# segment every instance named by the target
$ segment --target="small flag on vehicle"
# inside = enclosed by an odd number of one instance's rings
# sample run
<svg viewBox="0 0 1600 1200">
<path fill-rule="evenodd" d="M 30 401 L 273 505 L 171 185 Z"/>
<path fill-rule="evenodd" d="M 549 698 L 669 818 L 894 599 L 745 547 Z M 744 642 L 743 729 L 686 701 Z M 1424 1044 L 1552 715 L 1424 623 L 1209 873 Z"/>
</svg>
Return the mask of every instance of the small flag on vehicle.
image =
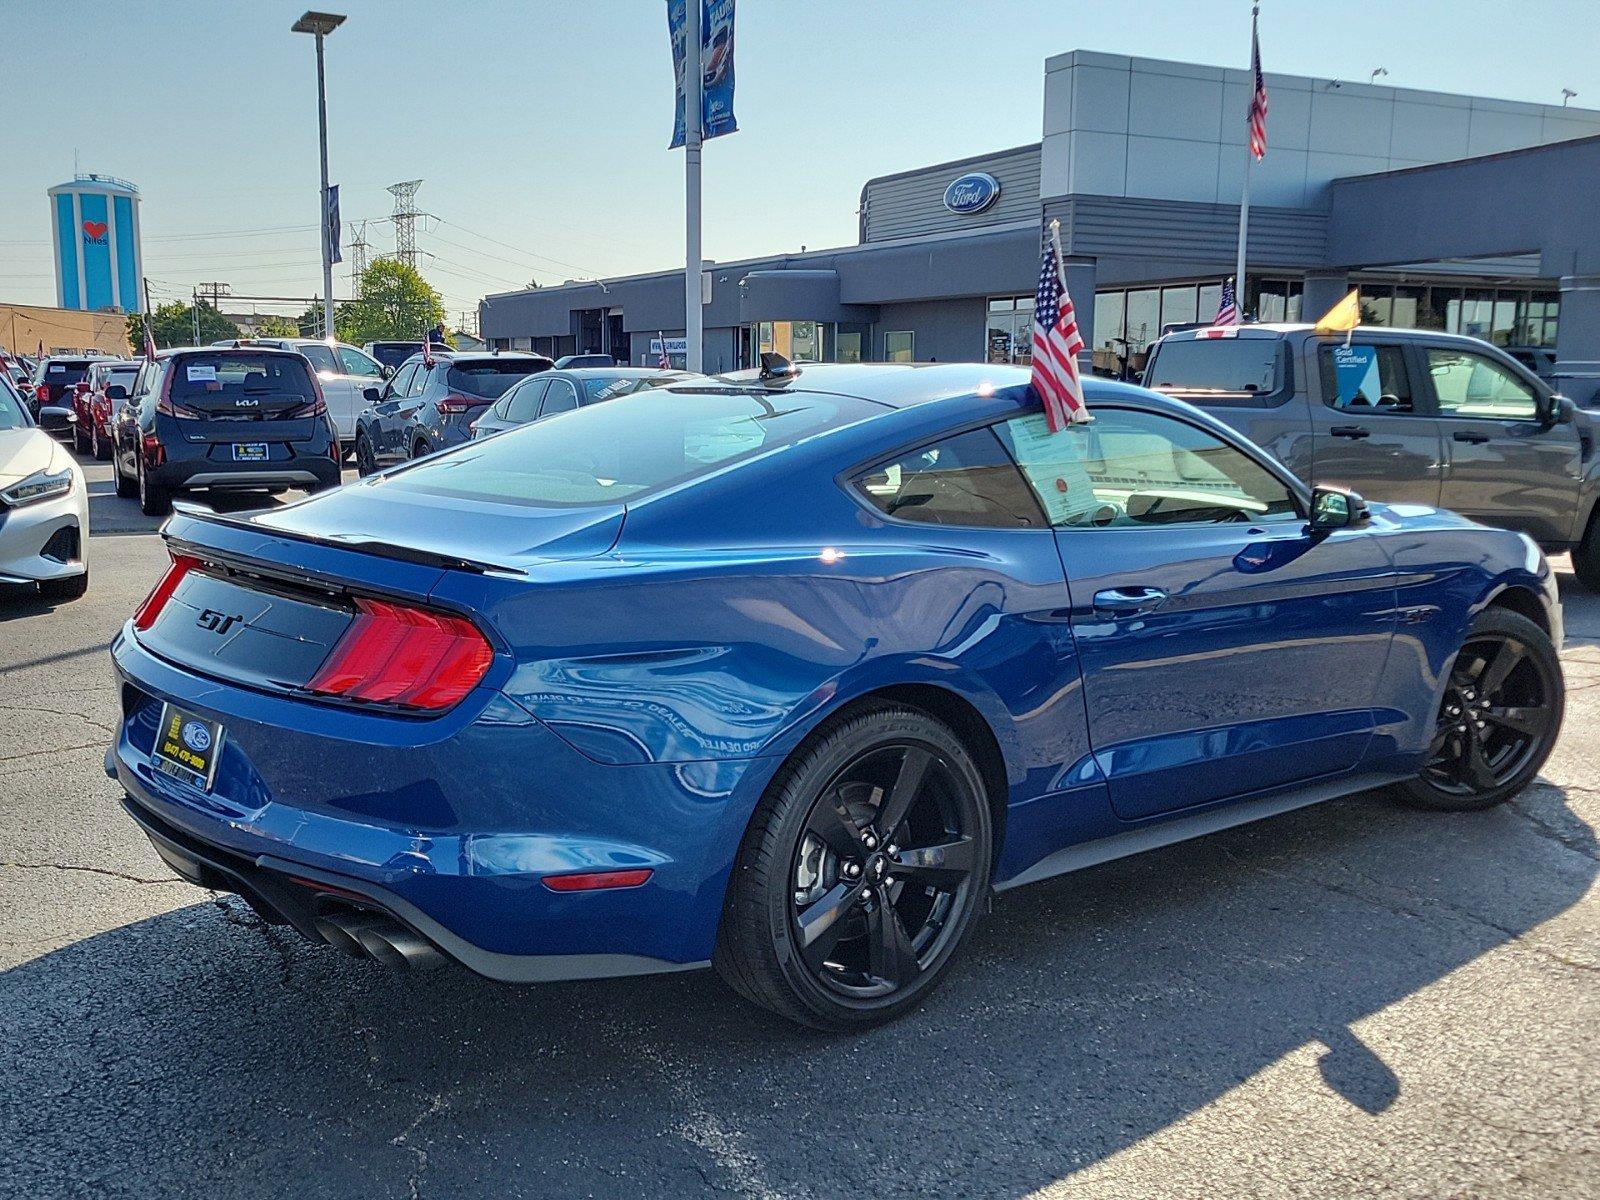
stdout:
<svg viewBox="0 0 1600 1200">
<path fill-rule="evenodd" d="M 1249 150 L 1257 161 L 1263 160 L 1267 148 L 1266 119 L 1268 109 L 1267 92 L 1261 65 L 1257 27 L 1257 19 L 1253 11 L 1252 24 L 1252 68 L 1254 88 L 1247 115 Z"/>
<path fill-rule="evenodd" d="M 1035 307 L 1030 384 L 1044 406 L 1047 425 L 1052 432 L 1058 432 L 1070 424 L 1090 421 L 1083 394 L 1078 357 L 1084 346 L 1066 284 L 1059 243 L 1059 222 L 1052 219 L 1045 241 Z"/>
<path fill-rule="evenodd" d="M 143 313 L 142 317 L 143 337 L 143 351 L 146 362 L 153 362 L 156 356 L 157 350 L 151 327 L 148 313 Z"/>
<path fill-rule="evenodd" d="M 432 340 L 431 337 L 431 329 L 424 331 L 422 339 L 423 346 L 422 355 L 422 363 L 425 368 L 431 368 L 435 362 L 431 349 Z"/>
<path fill-rule="evenodd" d="M 1341 332 L 1349 333 L 1360 323 L 1359 289 L 1353 287 L 1347 295 L 1328 310 L 1318 321 L 1315 326 L 1315 333 L 1326 334 Z"/>
<path fill-rule="evenodd" d="M 1212 322 L 1213 326 L 1222 326 L 1238 324 L 1239 319 L 1239 311 L 1237 305 L 1234 279 L 1230 276 L 1222 285 L 1221 297 L 1218 310 Z"/>
<path fill-rule="evenodd" d="M 660 349 L 658 363 L 658 367 L 663 370 L 671 369 L 671 361 L 666 346 L 666 341 L 663 333 L 658 330 L 658 342 Z"/>
</svg>

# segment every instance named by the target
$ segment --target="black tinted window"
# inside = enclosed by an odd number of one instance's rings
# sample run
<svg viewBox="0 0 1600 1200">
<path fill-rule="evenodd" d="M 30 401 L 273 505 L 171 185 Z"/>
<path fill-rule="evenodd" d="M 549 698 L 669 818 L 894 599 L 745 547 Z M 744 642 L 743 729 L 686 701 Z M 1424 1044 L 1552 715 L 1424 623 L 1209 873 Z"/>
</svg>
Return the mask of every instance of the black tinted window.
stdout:
<svg viewBox="0 0 1600 1200">
<path fill-rule="evenodd" d="M 577 395 L 571 383 L 562 379 L 550 381 L 540 413 L 541 417 L 578 408 Z"/>
<path fill-rule="evenodd" d="M 486 359 L 451 363 L 446 381 L 449 389 L 466 395 L 492 400 L 501 396 L 515 383 L 540 369 L 540 365 L 523 360 L 502 360 Z"/>
<path fill-rule="evenodd" d="M 1010 528 L 1044 528 L 1047 520 L 1018 469 L 990 429 L 971 431 L 919 449 L 859 476 L 856 484 L 870 502 L 888 516 L 932 524 Z"/>
<path fill-rule="evenodd" d="M 1267 394 L 1279 390 L 1281 377 L 1281 342 L 1275 338 L 1224 337 L 1170 340 L 1159 343 L 1144 380 L 1147 387 L 1198 395 L 1202 403 L 1206 393 L 1237 394 Z"/>
<path fill-rule="evenodd" d="M 503 415 L 505 419 L 518 424 L 530 422 L 538 415 L 538 402 L 544 387 L 543 382 L 529 381 L 516 388 L 509 398 L 509 403 L 505 408 Z"/>
<path fill-rule="evenodd" d="M 295 354 L 252 354 L 248 352 L 225 353 L 188 355 L 177 362 L 171 389 L 173 397 L 189 397 L 237 394 L 296 394 L 310 399 L 315 396 L 307 361 Z"/>
</svg>

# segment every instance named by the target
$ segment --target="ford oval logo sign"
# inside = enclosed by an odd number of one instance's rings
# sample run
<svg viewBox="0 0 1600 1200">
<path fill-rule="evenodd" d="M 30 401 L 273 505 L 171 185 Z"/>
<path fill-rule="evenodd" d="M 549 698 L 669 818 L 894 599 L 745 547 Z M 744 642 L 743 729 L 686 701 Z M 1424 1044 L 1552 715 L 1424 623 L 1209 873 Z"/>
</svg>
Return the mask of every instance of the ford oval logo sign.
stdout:
<svg viewBox="0 0 1600 1200">
<path fill-rule="evenodd" d="M 1001 185 L 994 176 L 983 172 L 974 172 L 963 175 L 949 184 L 944 195 L 944 206 L 951 211 L 963 215 L 982 212 L 994 204 L 1001 192 Z"/>
</svg>

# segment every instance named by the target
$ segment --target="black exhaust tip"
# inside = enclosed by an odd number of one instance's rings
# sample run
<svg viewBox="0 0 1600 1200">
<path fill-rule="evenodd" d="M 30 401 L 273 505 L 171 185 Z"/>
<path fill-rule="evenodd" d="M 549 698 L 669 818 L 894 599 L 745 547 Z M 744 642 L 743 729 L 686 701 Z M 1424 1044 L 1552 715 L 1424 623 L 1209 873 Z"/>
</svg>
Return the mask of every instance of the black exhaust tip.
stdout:
<svg viewBox="0 0 1600 1200">
<path fill-rule="evenodd" d="M 386 915 L 362 911 L 325 913 L 314 920 L 317 932 L 331 945 L 351 955 L 373 959 L 393 969 L 429 970 L 444 966 L 447 960 L 432 944 Z"/>
</svg>

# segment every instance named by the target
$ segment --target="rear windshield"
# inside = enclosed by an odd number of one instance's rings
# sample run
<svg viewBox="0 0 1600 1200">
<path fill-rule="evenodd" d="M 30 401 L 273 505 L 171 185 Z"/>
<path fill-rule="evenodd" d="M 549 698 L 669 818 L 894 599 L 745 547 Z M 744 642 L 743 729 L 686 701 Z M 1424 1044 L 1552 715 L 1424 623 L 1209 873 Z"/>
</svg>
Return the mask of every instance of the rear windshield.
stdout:
<svg viewBox="0 0 1600 1200">
<path fill-rule="evenodd" d="M 314 390 L 306 360 L 295 353 L 254 354 L 244 352 L 187 355 L 174 366 L 170 393 L 176 398 L 246 395 L 277 395 L 290 394 L 314 399 Z"/>
<path fill-rule="evenodd" d="M 656 377 L 590 378 L 583 381 L 585 404 L 616 398 L 624 395 L 674 382 L 678 377 L 669 374 Z"/>
<path fill-rule="evenodd" d="M 90 364 L 82 361 L 53 361 L 46 364 L 42 381 L 49 384 L 74 384 L 86 378 Z"/>
<path fill-rule="evenodd" d="M 1185 393 L 1259 394 L 1275 393 L 1280 385 L 1280 340 L 1276 338 L 1248 338 L 1235 337 L 1161 341 L 1143 380 L 1146 387 Z"/>
<path fill-rule="evenodd" d="M 855 398 L 807 393 L 752 395 L 730 392 L 645 392 L 569 412 L 477 442 L 384 478 L 383 485 L 450 497 L 552 506 L 582 506 L 622 503 L 648 492 L 703 476 L 723 465 L 883 411 L 878 405 Z"/>
<path fill-rule="evenodd" d="M 490 401 L 498 398 L 513 385 L 529 375 L 548 368 L 545 364 L 523 360 L 485 359 L 452 363 L 447 374 L 447 386 L 453 391 Z"/>
</svg>

